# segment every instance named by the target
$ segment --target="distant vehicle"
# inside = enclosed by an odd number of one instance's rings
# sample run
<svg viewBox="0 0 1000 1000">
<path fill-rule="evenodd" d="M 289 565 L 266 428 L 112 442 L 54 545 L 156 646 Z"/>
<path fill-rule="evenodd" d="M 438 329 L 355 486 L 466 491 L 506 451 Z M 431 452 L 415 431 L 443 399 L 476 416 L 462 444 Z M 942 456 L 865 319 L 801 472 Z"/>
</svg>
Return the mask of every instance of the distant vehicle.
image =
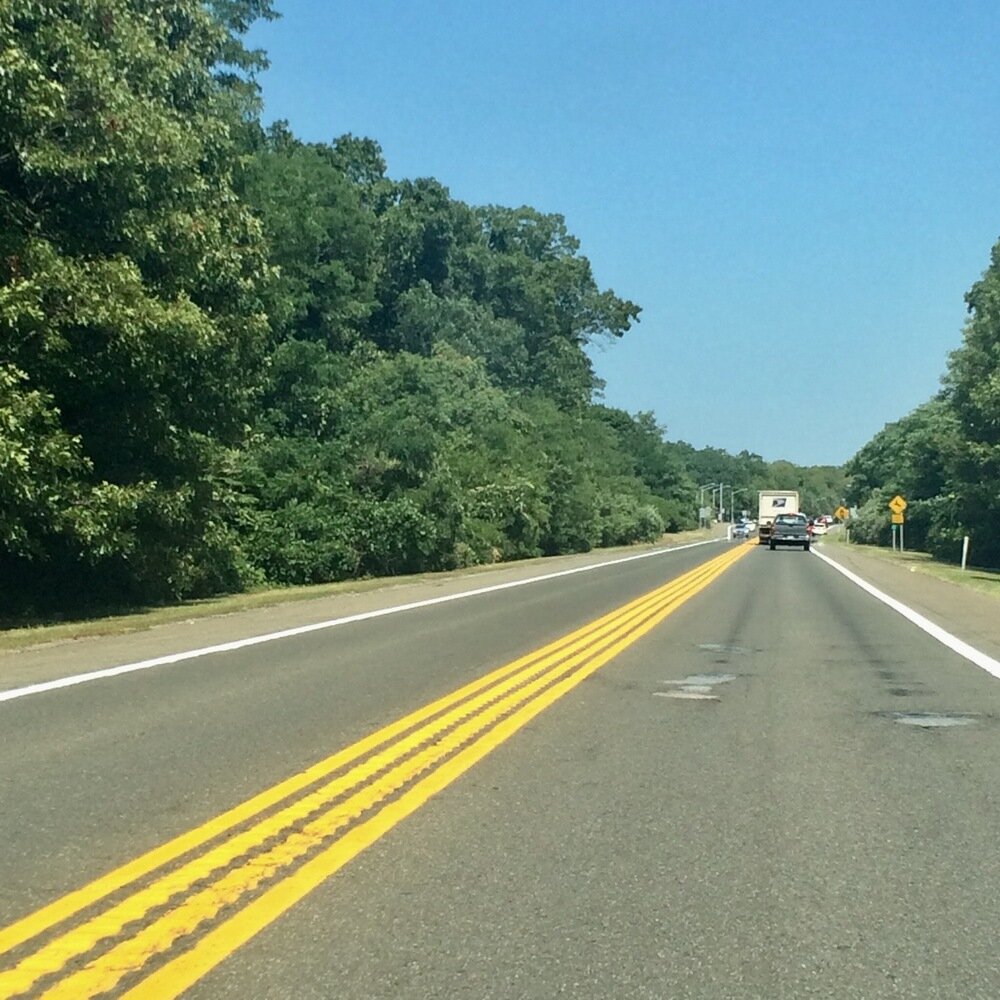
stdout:
<svg viewBox="0 0 1000 1000">
<path fill-rule="evenodd" d="M 768 538 L 769 549 L 773 551 L 779 545 L 801 546 L 804 551 L 809 551 L 811 538 L 808 518 L 804 514 L 794 513 L 775 515 Z"/>
<path fill-rule="evenodd" d="M 797 491 L 759 491 L 759 508 L 757 521 L 758 537 L 759 544 L 767 544 L 771 531 L 771 526 L 776 516 L 782 514 L 797 514 L 799 510 L 799 495 Z"/>
<path fill-rule="evenodd" d="M 731 534 L 733 539 L 740 538 L 744 539 L 749 537 L 749 529 L 746 523 L 737 523 L 732 526 L 732 530 Z"/>
<path fill-rule="evenodd" d="M 825 535 L 828 531 L 828 527 L 825 521 L 821 518 L 814 521 L 812 527 L 812 534 L 815 536 Z"/>
</svg>

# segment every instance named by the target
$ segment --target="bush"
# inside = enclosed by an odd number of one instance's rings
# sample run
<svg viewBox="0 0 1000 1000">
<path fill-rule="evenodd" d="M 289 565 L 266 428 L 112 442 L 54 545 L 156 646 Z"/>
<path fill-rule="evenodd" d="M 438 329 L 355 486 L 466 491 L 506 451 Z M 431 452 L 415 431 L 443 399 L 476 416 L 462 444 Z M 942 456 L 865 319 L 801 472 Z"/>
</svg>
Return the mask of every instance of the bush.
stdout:
<svg viewBox="0 0 1000 1000">
<path fill-rule="evenodd" d="M 859 508 L 856 516 L 852 517 L 850 524 L 851 539 L 861 544 L 891 546 L 891 530 L 890 513 L 887 506 L 889 495 L 883 495 L 883 491 L 875 490 L 867 501 Z"/>
<path fill-rule="evenodd" d="M 926 543 L 926 548 L 935 558 L 954 563 L 960 563 L 964 536 L 970 532 L 961 520 L 960 506 L 954 495 L 936 497 L 930 501 L 926 501 L 929 522 Z"/>
<path fill-rule="evenodd" d="M 351 518 L 349 513 L 329 507 L 324 508 L 298 501 L 293 501 L 278 509 L 261 512 L 254 529 L 250 547 L 254 564 L 271 584 L 296 585 L 328 582 L 355 577 L 358 572 L 361 559 L 351 537 Z"/>
<path fill-rule="evenodd" d="M 599 521 L 600 529 L 600 544 L 604 546 L 627 545 L 642 541 L 654 541 L 662 535 L 664 528 L 663 521 L 656 509 L 650 504 L 640 502 L 634 495 L 620 493 L 605 496 L 601 505 Z"/>
</svg>

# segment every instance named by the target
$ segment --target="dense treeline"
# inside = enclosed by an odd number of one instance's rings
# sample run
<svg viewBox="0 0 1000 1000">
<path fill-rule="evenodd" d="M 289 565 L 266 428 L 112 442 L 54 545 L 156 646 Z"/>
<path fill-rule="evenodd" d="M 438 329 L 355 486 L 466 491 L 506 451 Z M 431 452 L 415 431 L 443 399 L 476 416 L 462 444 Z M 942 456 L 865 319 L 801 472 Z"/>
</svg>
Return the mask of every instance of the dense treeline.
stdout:
<svg viewBox="0 0 1000 1000">
<path fill-rule="evenodd" d="M 880 544 L 892 543 L 887 503 L 897 492 L 907 499 L 905 538 L 907 547 L 923 549 L 943 559 L 959 561 L 963 536 L 970 536 L 972 558 L 978 565 L 1000 567 L 1000 385 L 1000 241 L 994 246 L 988 268 L 965 296 L 969 314 L 961 346 L 950 355 L 941 392 L 902 419 L 885 427 L 851 459 L 847 467 L 850 478 L 849 500 L 860 508 L 853 532 L 859 540 Z"/>
<path fill-rule="evenodd" d="M 465 205 L 434 179 L 392 181 L 376 142 L 347 135 L 327 144 L 302 143 L 285 124 L 261 127 L 253 75 L 265 62 L 240 41 L 254 19 L 273 16 L 269 0 L 167 0 L 152 7 L 138 0 L 17 0 L 0 6 L 0 566 L 6 618 L 130 605 L 248 588 L 434 569 L 647 540 L 696 524 L 697 485 L 727 481 L 749 508 L 756 488 L 809 483 L 818 509 L 840 501 L 836 470 L 806 470 L 667 442 L 651 414 L 631 415 L 594 403 L 600 388 L 585 349 L 595 338 L 620 338 L 638 318 L 639 307 L 600 287 L 562 217 L 529 209 Z"/>
</svg>

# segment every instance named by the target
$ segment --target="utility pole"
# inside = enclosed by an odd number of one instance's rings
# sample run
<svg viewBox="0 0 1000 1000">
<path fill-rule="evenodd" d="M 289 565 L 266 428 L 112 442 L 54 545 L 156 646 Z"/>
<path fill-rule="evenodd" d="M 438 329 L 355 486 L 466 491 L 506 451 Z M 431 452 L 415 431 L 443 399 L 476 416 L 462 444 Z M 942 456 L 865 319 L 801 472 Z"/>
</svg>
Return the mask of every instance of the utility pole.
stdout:
<svg viewBox="0 0 1000 1000">
<path fill-rule="evenodd" d="M 743 493 L 747 492 L 746 488 L 739 488 L 735 489 L 730 485 L 731 504 L 730 515 L 730 520 L 735 523 L 735 493 Z"/>
<path fill-rule="evenodd" d="M 724 490 L 731 487 L 727 484 L 720 482 L 713 485 L 712 495 L 714 500 L 716 491 L 718 491 L 718 501 L 713 503 L 717 510 L 717 515 L 719 523 L 723 520 L 724 510 Z"/>
<path fill-rule="evenodd" d="M 705 490 L 715 487 L 713 483 L 707 483 L 698 487 L 699 493 L 699 527 L 704 527 L 708 519 L 704 512 L 705 511 L 704 498 Z"/>
</svg>

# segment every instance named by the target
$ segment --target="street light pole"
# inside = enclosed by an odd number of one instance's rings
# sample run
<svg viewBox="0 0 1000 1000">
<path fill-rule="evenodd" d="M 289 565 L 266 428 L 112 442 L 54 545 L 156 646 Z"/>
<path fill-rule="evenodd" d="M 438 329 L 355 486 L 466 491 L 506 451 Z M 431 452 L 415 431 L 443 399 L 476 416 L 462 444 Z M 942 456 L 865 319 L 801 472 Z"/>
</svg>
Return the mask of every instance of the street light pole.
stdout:
<svg viewBox="0 0 1000 1000">
<path fill-rule="evenodd" d="M 735 521 L 735 494 L 747 492 L 747 488 L 739 488 L 735 489 L 730 485 L 731 501 L 731 508 L 730 517 L 731 521 Z"/>
<path fill-rule="evenodd" d="M 702 527 L 704 518 L 703 514 L 704 508 L 704 494 L 705 490 L 713 486 L 713 483 L 707 483 L 698 487 L 699 491 L 699 527 Z"/>
<path fill-rule="evenodd" d="M 722 522 L 724 511 L 724 490 L 730 485 L 720 482 L 713 485 L 712 491 L 713 503 L 717 510 L 718 521 Z M 717 502 L 714 500 L 717 491 L 718 493 L 718 498 Z"/>
</svg>

